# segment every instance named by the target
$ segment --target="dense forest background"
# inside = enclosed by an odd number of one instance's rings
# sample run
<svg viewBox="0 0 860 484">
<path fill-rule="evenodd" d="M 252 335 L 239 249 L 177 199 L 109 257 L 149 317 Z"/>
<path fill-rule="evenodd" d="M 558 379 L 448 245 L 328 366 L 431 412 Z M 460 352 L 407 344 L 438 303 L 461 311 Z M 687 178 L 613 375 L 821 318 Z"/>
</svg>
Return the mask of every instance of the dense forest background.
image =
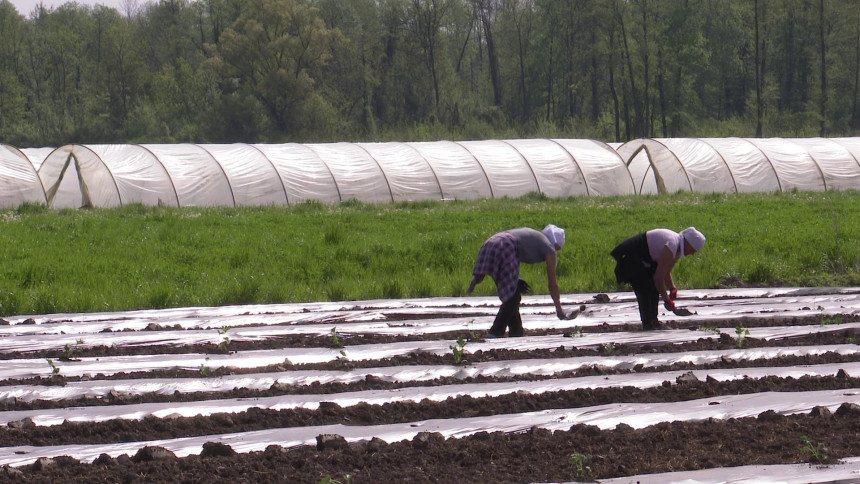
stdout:
<svg viewBox="0 0 860 484">
<path fill-rule="evenodd" d="M 59 146 L 70 143 L 309 142 L 561 137 L 624 141 L 638 137 L 752 136 L 854 136 L 860 127 L 858 91 L 860 64 L 860 2 L 833 0 L 163 0 L 144 3 L 128 0 L 121 10 L 68 3 L 54 9 L 39 8 L 21 15 L 8 0 L 0 0 L 0 142 L 20 147 Z"/>
</svg>

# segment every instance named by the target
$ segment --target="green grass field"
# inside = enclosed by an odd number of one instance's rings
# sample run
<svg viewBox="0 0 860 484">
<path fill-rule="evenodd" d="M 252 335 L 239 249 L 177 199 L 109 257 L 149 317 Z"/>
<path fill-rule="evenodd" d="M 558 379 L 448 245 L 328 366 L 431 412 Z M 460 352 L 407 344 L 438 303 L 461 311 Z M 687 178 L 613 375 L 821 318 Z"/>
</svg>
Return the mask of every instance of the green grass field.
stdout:
<svg viewBox="0 0 860 484">
<path fill-rule="evenodd" d="M 55 210 L 29 205 L 0 212 L 0 315 L 89 312 L 168 307 L 465 295 L 477 251 L 486 238 L 503 229 L 525 226 L 541 229 L 550 222 L 567 229 L 567 244 L 559 254 L 559 282 L 563 293 L 630 290 L 615 283 L 610 249 L 627 236 L 659 226 L 678 231 L 693 224 L 709 238 L 704 251 L 680 262 L 673 273 L 679 288 L 708 288 L 741 285 L 860 286 L 860 191 L 751 194 L 678 194 L 667 196 L 605 197 L 554 199 L 532 196 L 517 199 L 383 204 L 346 203 L 335 205 L 308 203 L 292 207 L 214 208 L 174 208 L 134 206 L 93 210 Z M 524 265 L 522 273 L 538 294 L 548 293 L 544 265 Z M 488 279 L 475 292 L 479 295 L 495 295 L 494 283 Z"/>
</svg>

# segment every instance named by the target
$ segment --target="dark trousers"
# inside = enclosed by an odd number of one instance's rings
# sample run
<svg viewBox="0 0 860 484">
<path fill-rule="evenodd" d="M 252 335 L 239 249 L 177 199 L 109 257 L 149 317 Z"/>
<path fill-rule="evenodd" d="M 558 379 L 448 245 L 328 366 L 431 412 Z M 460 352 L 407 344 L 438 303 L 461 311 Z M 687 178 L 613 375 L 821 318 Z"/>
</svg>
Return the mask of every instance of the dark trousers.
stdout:
<svg viewBox="0 0 860 484">
<path fill-rule="evenodd" d="M 517 291 L 509 300 L 503 302 L 491 327 L 489 332 L 496 336 L 500 337 L 504 335 L 507 328 L 511 337 L 525 336 L 519 309 L 521 301 L 522 294 L 530 292 L 530 288 L 526 281 L 519 279 Z"/>
<path fill-rule="evenodd" d="M 645 232 L 624 240 L 610 253 L 617 261 L 615 272 L 618 283 L 631 283 L 639 307 L 640 319 L 645 329 L 649 329 L 658 325 L 659 294 L 654 281 L 654 276 L 657 264 L 650 257 Z"/>
</svg>

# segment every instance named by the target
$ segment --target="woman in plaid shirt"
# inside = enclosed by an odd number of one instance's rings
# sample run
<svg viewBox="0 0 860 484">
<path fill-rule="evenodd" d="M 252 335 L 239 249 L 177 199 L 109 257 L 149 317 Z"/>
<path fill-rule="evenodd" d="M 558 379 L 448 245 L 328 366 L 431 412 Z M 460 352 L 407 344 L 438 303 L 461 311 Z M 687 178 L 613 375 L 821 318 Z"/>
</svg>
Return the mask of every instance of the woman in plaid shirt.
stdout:
<svg viewBox="0 0 860 484">
<path fill-rule="evenodd" d="M 525 336 L 519 309 L 522 294 L 529 292 L 529 285 L 519 277 L 520 263 L 535 263 L 546 262 L 549 289 L 559 319 L 571 319 L 579 315 L 579 311 L 565 313 L 560 302 L 560 297 L 556 274 L 557 252 L 563 248 L 565 241 L 565 233 L 562 228 L 549 224 L 541 232 L 530 228 L 518 228 L 498 233 L 486 240 L 480 249 L 473 271 L 473 278 L 467 292 L 471 293 L 486 275 L 490 275 L 496 283 L 499 298 L 503 303 L 486 337 L 491 338 L 504 337 L 507 328 L 511 337 Z"/>
</svg>

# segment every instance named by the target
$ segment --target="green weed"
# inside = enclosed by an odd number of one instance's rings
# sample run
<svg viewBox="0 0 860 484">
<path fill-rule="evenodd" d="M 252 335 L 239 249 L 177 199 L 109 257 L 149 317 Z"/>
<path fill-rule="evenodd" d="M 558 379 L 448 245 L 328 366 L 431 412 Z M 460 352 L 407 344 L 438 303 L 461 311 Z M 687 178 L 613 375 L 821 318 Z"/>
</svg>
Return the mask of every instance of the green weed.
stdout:
<svg viewBox="0 0 860 484">
<path fill-rule="evenodd" d="M 591 472 L 590 466 L 585 466 L 585 455 L 578 452 L 574 452 L 569 455 L 568 460 L 570 464 L 574 466 L 575 470 L 575 474 L 578 479 L 586 478 Z"/>
<path fill-rule="evenodd" d="M 818 443 L 814 442 L 805 435 L 802 435 L 801 438 L 803 442 L 803 446 L 801 448 L 801 454 L 807 462 L 812 463 L 822 462 L 826 457 L 825 453 L 827 449 L 823 443 Z"/>
</svg>

